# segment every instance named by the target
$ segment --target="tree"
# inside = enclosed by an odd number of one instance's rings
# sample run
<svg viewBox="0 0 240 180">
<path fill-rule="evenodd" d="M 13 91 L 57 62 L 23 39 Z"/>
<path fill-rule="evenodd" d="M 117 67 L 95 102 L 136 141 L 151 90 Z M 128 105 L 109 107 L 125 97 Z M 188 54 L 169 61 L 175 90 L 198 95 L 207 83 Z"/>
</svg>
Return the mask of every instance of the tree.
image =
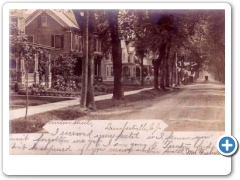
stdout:
<svg viewBox="0 0 240 180">
<path fill-rule="evenodd" d="M 94 62 L 93 41 L 93 33 L 95 16 L 94 14 L 94 10 L 85 10 L 83 11 L 74 9 L 73 12 L 79 26 L 80 27 L 82 27 L 83 31 L 85 45 L 84 48 L 85 53 L 84 54 L 85 58 L 83 62 L 83 68 L 81 92 L 81 97 L 80 104 L 81 108 L 86 108 L 86 107 L 93 110 L 96 110 L 96 106 L 94 100 L 94 86 L 93 88 L 94 82 L 94 72 L 93 74 L 94 68 Z M 81 14 L 82 12 L 83 16 L 82 18 Z"/>
<path fill-rule="evenodd" d="M 141 85 L 144 86 L 144 64 L 143 62 L 144 58 L 149 51 L 149 44 L 148 37 L 149 39 L 148 29 L 144 26 L 147 22 L 147 11 L 145 10 L 122 10 L 120 16 L 120 29 L 122 38 L 123 38 L 128 46 L 129 42 L 133 42 L 133 45 L 135 49 L 136 54 L 140 60 L 141 74 Z"/>
<path fill-rule="evenodd" d="M 208 12 L 207 21 L 208 19 L 207 27 L 208 31 L 207 35 L 207 39 L 206 48 L 207 48 L 206 52 L 209 62 L 210 69 L 215 73 L 215 76 L 217 80 L 224 83 L 225 81 L 225 14 L 224 10 L 213 10 Z"/>
<path fill-rule="evenodd" d="M 152 45 L 152 49 L 158 47 L 159 58 L 154 61 L 155 71 L 154 82 L 154 87 L 158 89 L 158 69 L 160 66 L 161 77 L 161 81 L 160 85 L 164 90 L 165 86 L 169 87 L 169 82 L 173 81 L 168 77 L 175 77 L 176 85 L 179 84 L 179 78 L 181 78 L 182 73 L 185 69 L 184 65 L 184 61 L 195 63 L 200 67 L 202 63 L 202 58 L 199 58 L 204 55 L 203 44 L 206 40 L 206 18 L 207 10 L 203 10 L 163 10 L 153 11 L 149 11 L 149 20 L 153 26 L 152 31 L 152 37 L 150 40 Z M 174 76 L 173 74 L 174 65 L 175 63 L 176 75 Z M 168 68 L 170 63 L 172 67 Z"/>
<path fill-rule="evenodd" d="M 23 62 L 25 73 L 25 79 L 26 99 L 26 106 L 25 119 L 26 121 L 28 116 L 29 96 L 29 91 L 28 93 L 29 87 L 28 80 L 29 64 L 33 62 L 34 62 L 35 56 L 37 54 L 41 55 L 48 54 L 49 52 L 41 48 L 39 48 L 30 43 L 27 42 L 27 36 L 21 32 L 18 28 L 15 23 L 10 23 L 10 55 L 11 57 L 16 59 L 18 58 Z"/>
<path fill-rule="evenodd" d="M 113 60 L 114 85 L 113 95 L 113 99 L 119 100 L 123 98 L 122 81 L 121 83 L 122 69 L 121 47 L 120 36 L 118 30 L 118 16 L 119 10 L 108 10 L 110 11 L 102 10 L 88 10 L 90 15 L 89 22 L 85 21 L 89 18 L 82 19 L 79 15 L 81 10 L 72 10 L 75 16 L 80 27 L 85 27 L 85 42 L 87 47 L 88 41 L 87 35 L 88 31 L 89 33 L 88 24 L 92 27 L 89 29 L 95 29 L 96 32 L 105 40 L 103 44 L 103 51 L 107 54 L 111 48 L 111 52 Z M 82 107 L 85 107 L 85 101 L 87 106 L 91 104 L 95 107 L 93 97 L 93 73 L 88 72 L 93 69 L 93 55 L 88 56 L 90 57 L 85 56 L 85 60 L 83 66 L 83 75 L 83 79 L 88 79 L 88 82 L 83 80 L 81 97 L 81 101 Z M 89 47 L 93 47 L 91 43 L 93 43 L 93 39 L 91 37 L 92 32 L 90 32 L 90 42 Z M 88 59 L 89 57 L 91 66 L 87 69 L 85 68 L 89 66 L 85 63 L 88 63 Z M 88 54 L 93 50 L 85 49 L 85 54 Z M 88 95 L 84 95 L 89 91 Z M 86 10 L 84 13 L 87 14 Z M 91 76 L 91 78 L 88 77 Z"/>
<path fill-rule="evenodd" d="M 123 94 L 121 78 L 122 76 L 122 57 L 121 44 L 119 32 L 118 19 L 119 10 L 109 10 L 108 13 L 108 19 L 110 32 L 111 36 L 111 40 L 113 64 L 114 83 L 113 97 L 112 98 L 116 100 L 118 100 L 122 99 L 124 94 Z"/>
<path fill-rule="evenodd" d="M 149 26 L 153 26 L 151 30 L 152 35 L 150 40 L 152 45 L 151 47 L 153 51 L 158 51 L 158 57 L 159 58 L 154 61 L 153 60 L 154 70 L 154 88 L 157 89 L 159 88 L 158 81 L 159 72 L 158 72 L 160 67 L 161 71 L 161 78 L 160 85 L 161 89 L 165 89 L 164 80 L 165 82 L 166 67 L 168 67 L 168 64 L 166 64 L 166 59 L 170 55 L 168 55 L 167 51 L 170 50 L 171 38 L 171 33 L 172 35 L 174 29 L 173 24 L 174 19 L 172 15 L 167 12 L 161 11 L 156 11 L 152 10 L 154 11 L 149 11 L 149 20 L 152 24 Z"/>
</svg>

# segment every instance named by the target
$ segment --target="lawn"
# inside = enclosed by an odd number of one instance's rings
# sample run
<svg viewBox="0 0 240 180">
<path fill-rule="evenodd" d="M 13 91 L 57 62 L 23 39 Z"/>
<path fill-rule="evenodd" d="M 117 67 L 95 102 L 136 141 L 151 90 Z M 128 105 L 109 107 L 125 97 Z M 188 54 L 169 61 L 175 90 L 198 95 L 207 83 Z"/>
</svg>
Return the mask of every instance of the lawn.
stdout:
<svg viewBox="0 0 240 180">
<path fill-rule="evenodd" d="M 71 100 L 71 98 L 65 98 L 53 97 L 49 97 L 33 96 L 29 96 L 29 106 L 35 106 L 50 103 L 58 102 L 60 101 Z M 26 103 L 26 96 L 15 95 L 11 95 L 13 96 L 10 96 L 10 110 L 22 108 L 24 108 Z"/>
<path fill-rule="evenodd" d="M 78 92 L 65 92 L 57 91 L 54 93 L 58 94 L 59 92 L 59 95 L 57 96 L 43 96 L 33 95 L 29 96 L 29 106 L 35 106 L 44 104 L 57 102 L 66 100 L 70 100 L 72 99 L 68 97 L 64 97 L 64 94 L 70 93 L 74 94 L 75 93 L 80 93 Z M 24 95 L 11 95 L 10 98 L 10 110 L 24 108 L 26 103 L 26 96 Z M 126 91 L 138 90 L 143 88 L 143 87 L 139 85 L 135 85 L 129 86 L 131 85 L 127 85 L 123 87 L 123 89 L 126 93 Z M 95 91 L 95 96 L 104 95 L 110 93 L 96 92 Z M 147 87 L 149 86 L 144 86 Z"/>
<path fill-rule="evenodd" d="M 29 116 L 27 121 L 26 122 L 24 118 L 20 118 L 13 120 L 10 121 L 10 133 L 31 133 L 36 132 L 42 130 L 42 127 L 48 122 L 52 120 L 73 120 L 78 119 L 88 114 L 90 112 L 81 111 L 79 105 L 74 105 L 76 106 L 72 106 L 52 111 Z M 169 91 L 166 92 L 154 90 L 147 90 L 139 93 L 125 96 L 123 100 L 119 101 L 114 101 L 110 99 L 99 101 L 96 102 L 96 107 L 97 105 L 98 110 L 111 109 L 109 108 L 115 107 L 122 106 L 132 102 L 140 101 L 145 100 L 150 100 L 162 95 L 171 92 Z"/>
</svg>

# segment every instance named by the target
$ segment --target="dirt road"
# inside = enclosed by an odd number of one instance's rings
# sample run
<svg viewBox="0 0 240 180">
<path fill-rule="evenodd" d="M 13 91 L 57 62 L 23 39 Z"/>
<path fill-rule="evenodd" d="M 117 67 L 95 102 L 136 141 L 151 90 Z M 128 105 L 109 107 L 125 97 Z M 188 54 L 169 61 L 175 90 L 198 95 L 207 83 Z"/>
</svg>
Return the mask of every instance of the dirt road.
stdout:
<svg viewBox="0 0 240 180">
<path fill-rule="evenodd" d="M 225 86 L 221 84 L 205 83 L 199 83 L 190 85 L 182 86 L 179 91 L 164 95 L 153 100 L 145 100 L 132 103 L 128 104 L 122 106 L 100 111 L 91 114 L 88 118 L 93 119 L 129 119 L 133 120 L 144 119 L 160 119 L 170 126 L 165 130 L 184 131 L 215 131 L 224 130 L 225 122 Z"/>
</svg>

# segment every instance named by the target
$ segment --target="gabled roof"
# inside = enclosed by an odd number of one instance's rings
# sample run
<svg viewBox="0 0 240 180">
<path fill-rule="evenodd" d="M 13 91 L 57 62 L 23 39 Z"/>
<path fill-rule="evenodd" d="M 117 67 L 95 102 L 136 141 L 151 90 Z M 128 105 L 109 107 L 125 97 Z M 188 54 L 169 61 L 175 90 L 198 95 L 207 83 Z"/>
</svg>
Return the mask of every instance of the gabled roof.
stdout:
<svg viewBox="0 0 240 180">
<path fill-rule="evenodd" d="M 77 20 L 73 20 L 74 16 L 66 15 L 67 14 L 71 12 L 65 13 L 60 11 L 48 9 L 49 10 L 37 10 L 35 11 L 26 18 L 25 23 L 27 27 L 35 18 L 36 18 L 43 12 L 45 12 L 55 20 L 61 25 L 64 27 L 69 28 L 73 28 L 80 29 L 77 24 L 76 21 Z"/>
</svg>

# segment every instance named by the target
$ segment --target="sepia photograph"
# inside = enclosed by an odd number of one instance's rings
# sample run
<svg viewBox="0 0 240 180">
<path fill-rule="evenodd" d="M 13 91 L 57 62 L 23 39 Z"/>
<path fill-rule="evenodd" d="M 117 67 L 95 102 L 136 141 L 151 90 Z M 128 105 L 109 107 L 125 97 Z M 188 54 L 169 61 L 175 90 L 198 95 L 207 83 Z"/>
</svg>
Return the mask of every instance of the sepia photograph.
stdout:
<svg viewBox="0 0 240 180">
<path fill-rule="evenodd" d="M 87 9 L 25 9 L 9 9 L 9 155 L 15 155 L 220 155 L 216 145 L 218 138 L 225 134 L 225 36 L 225 9 L 167 9 L 160 6 L 153 9 Z"/>
</svg>

